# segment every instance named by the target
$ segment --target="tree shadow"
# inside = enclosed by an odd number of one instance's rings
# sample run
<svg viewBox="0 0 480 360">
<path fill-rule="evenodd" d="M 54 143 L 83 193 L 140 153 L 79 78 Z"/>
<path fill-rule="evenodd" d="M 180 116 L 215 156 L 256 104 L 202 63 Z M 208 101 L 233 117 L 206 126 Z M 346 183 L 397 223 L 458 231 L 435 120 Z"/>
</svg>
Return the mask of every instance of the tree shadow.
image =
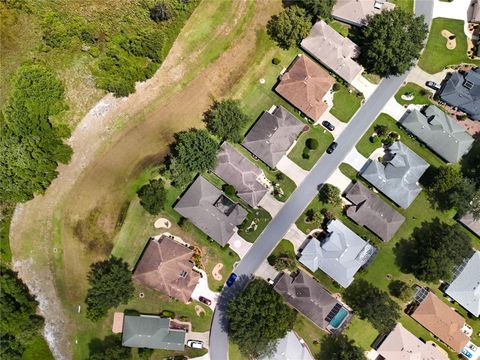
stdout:
<svg viewBox="0 0 480 360">
<path fill-rule="evenodd" d="M 120 334 L 116 334 L 114 335 L 110 335 L 105 337 L 103 340 L 98 338 L 94 338 L 90 341 L 89 346 L 89 354 L 91 355 L 97 353 L 102 353 L 109 348 L 120 347 L 122 346 L 121 336 Z"/>
</svg>

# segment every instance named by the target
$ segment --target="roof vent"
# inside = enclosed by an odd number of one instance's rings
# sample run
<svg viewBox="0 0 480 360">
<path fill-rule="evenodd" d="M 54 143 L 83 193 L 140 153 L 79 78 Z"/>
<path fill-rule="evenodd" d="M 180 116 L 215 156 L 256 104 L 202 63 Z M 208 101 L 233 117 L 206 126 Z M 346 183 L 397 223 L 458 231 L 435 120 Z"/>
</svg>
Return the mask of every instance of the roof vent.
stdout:
<svg viewBox="0 0 480 360">
<path fill-rule="evenodd" d="M 181 271 L 180 276 L 182 278 L 186 278 L 188 274 L 186 271 Z"/>
<path fill-rule="evenodd" d="M 468 89 L 469 89 L 469 90 L 473 88 L 474 85 L 473 82 L 469 81 L 470 80 L 465 80 L 463 86 Z"/>
</svg>

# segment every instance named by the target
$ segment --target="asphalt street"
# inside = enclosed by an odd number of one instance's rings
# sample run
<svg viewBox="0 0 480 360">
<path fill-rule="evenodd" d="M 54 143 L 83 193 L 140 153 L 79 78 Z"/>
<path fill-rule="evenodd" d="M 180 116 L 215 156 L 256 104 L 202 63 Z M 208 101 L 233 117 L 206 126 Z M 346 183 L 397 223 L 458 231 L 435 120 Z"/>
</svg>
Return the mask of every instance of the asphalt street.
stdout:
<svg viewBox="0 0 480 360">
<path fill-rule="evenodd" d="M 338 167 L 371 125 L 389 99 L 394 95 L 401 86 L 409 72 L 400 76 L 387 78 L 383 80 L 372 95 L 350 121 L 347 127 L 337 139 L 338 146 L 332 154 L 324 154 L 319 160 L 314 167 L 278 213 L 272 220 L 254 244 L 250 250 L 234 270 L 237 275 L 251 276 L 283 237 L 290 227 L 294 223 L 317 194 L 319 186 L 324 183 Z M 217 307 L 213 318 L 210 335 L 210 354 L 211 360 L 228 360 L 228 337 L 222 325 L 223 311 Z M 433 0 L 417 0 L 415 4 L 415 15 L 424 15 L 427 24 L 431 24 L 433 9 Z"/>
</svg>

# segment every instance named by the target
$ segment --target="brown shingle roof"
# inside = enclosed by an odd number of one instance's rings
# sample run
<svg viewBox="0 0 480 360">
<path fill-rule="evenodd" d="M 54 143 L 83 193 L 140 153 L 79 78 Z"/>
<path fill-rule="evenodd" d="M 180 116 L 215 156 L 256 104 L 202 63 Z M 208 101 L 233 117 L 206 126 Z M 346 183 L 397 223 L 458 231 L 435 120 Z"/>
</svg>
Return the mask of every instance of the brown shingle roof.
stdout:
<svg viewBox="0 0 480 360">
<path fill-rule="evenodd" d="M 192 293 L 196 286 L 200 278 L 200 274 L 192 270 L 193 264 L 190 260 L 194 252 L 187 247 L 166 236 L 162 236 L 157 240 L 150 240 L 145 250 L 134 271 L 133 278 L 137 281 L 160 291 L 185 303 L 189 301 Z"/>
<path fill-rule="evenodd" d="M 448 305 L 442 302 L 434 293 L 430 292 L 415 310 L 411 316 L 414 319 L 442 341 L 458 353 L 469 341 L 469 337 L 462 332 L 462 329 L 465 323 L 464 318 L 454 311 Z"/>
<path fill-rule="evenodd" d="M 328 105 L 322 100 L 335 82 L 334 78 L 313 61 L 306 56 L 298 55 L 288 69 L 282 76 L 280 82 L 275 88 L 276 92 L 280 95 L 310 118 L 315 121 L 319 119 L 322 114 L 327 110 Z"/>
</svg>

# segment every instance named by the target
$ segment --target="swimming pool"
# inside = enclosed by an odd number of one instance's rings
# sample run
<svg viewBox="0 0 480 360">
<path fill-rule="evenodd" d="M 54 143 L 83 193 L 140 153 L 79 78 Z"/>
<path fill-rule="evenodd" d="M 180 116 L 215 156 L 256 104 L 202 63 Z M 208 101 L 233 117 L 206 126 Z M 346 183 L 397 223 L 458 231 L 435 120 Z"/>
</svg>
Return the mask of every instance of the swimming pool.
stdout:
<svg viewBox="0 0 480 360">
<path fill-rule="evenodd" d="M 329 323 L 330 326 L 335 329 L 339 328 L 341 324 L 342 324 L 344 320 L 348 315 L 349 314 L 347 310 L 343 307 L 342 307 Z"/>
</svg>

